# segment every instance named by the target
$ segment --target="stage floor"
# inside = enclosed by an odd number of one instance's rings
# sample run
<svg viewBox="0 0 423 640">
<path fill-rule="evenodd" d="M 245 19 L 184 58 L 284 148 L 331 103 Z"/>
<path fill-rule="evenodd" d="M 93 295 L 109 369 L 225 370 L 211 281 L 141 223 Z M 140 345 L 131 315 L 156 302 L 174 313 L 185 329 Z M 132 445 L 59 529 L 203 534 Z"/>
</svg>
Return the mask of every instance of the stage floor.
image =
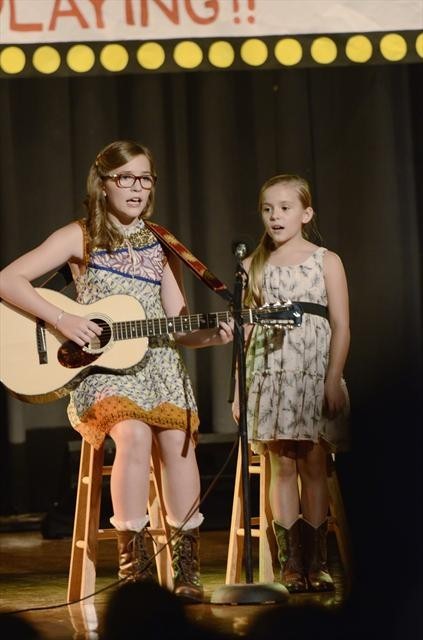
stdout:
<svg viewBox="0 0 423 640">
<path fill-rule="evenodd" d="M 66 596 L 71 540 L 67 539 L 52 540 L 43 538 L 39 531 L 0 532 L 0 584 L 1 600 L 0 611 L 21 611 L 20 615 L 32 623 L 45 640 L 92 639 L 101 638 L 101 624 L 107 602 L 115 586 L 96 595 L 94 605 L 80 603 L 66 606 Z M 214 590 L 224 585 L 229 533 L 225 531 L 206 531 L 201 533 L 201 573 L 208 601 L 203 604 L 186 606 L 188 618 L 214 631 L 237 636 L 246 636 L 252 623 L 260 613 L 277 605 L 270 604 L 248 605 L 222 605 L 210 604 L 210 597 Z M 330 594 L 307 594 L 291 595 L 284 605 L 289 607 L 312 603 L 318 603 L 336 610 L 344 601 L 346 589 L 345 579 L 337 552 L 335 535 L 331 533 L 329 537 L 329 564 L 337 589 Z M 116 582 L 116 546 L 114 541 L 101 541 L 99 545 L 96 588 L 101 589 Z M 255 569 L 257 565 L 257 541 L 253 539 L 253 559 Z"/>
</svg>

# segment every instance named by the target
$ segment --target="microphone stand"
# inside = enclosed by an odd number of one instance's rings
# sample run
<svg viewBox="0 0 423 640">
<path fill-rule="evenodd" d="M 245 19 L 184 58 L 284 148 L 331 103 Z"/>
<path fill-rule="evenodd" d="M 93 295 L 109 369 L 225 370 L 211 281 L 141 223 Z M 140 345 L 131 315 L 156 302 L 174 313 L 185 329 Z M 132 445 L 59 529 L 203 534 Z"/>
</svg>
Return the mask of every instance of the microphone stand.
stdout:
<svg viewBox="0 0 423 640">
<path fill-rule="evenodd" d="M 235 246 L 233 251 L 237 259 L 232 307 L 231 314 L 234 320 L 234 330 L 230 402 L 234 399 L 235 382 L 237 377 L 238 387 L 239 409 L 239 445 L 241 450 L 242 495 L 244 527 L 244 548 L 245 584 L 224 585 L 213 592 L 210 602 L 214 604 L 270 604 L 285 601 L 290 593 L 281 583 L 253 584 L 253 577 L 250 492 L 248 433 L 246 415 L 247 394 L 246 389 L 245 341 L 242 311 L 243 290 L 247 284 L 248 276 L 241 262 L 247 252 L 247 247 L 243 242 Z"/>
</svg>

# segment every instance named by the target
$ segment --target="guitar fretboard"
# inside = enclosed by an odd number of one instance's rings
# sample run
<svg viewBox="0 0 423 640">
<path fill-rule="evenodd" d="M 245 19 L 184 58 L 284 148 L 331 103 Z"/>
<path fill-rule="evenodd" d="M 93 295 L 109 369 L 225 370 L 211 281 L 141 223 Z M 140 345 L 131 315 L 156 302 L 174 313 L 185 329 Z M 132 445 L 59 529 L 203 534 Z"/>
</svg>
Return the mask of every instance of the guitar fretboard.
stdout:
<svg viewBox="0 0 423 640">
<path fill-rule="evenodd" d="M 230 312 L 224 311 L 205 314 L 197 314 L 164 318 L 157 318 L 117 322 L 113 323 L 113 336 L 114 340 L 125 340 L 134 338 L 155 336 L 179 332 L 189 332 L 201 329 L 216 328 L 220 321 L 229 322 L 231 316 Z M 250 321 L 251 312 L 248 310 L 242 312 L 243 321 Z"/>
</svg>

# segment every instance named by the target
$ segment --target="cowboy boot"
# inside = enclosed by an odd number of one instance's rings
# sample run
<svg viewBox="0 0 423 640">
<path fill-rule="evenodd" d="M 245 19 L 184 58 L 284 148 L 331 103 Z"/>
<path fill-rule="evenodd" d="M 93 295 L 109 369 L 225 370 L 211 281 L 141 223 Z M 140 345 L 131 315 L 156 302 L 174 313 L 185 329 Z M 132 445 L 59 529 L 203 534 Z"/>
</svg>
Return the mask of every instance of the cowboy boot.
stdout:
<svg viewBox="0 0 423 640">
<path fill-rule="evenodd" d="M 334 583 L 327 566 L 327 542 L 328 520 L 326 519 L 317 529 L 305 520 L 303 520 L 304 534 L 304 563 L 307 571 L 307 575 L 310 591 L 319 592 L 330 591 L 334 590 Z"/>
<path fill-rule="evenodd" d="M 154 562 L 152 555 L 147 552 L 146 541 L 147 531 L 145 526 L 140 532 L 128 530 L 116 531 L 119 561 L 119 570 L 118 575 L 119 579 L 129 582 L 136 582 L 153 579 L 152 563 Z"/>
<path fill-rule="evenodd" d="M 278 547 L 278 557 L 281 567 L 280 582 L 287 588 L 290 593 L 297 593 L 307 591 L 307 585 L 304 573 L 302 558 L 301 531 L 301 525 L 302 521 L 299 517 L 292 526 L 288 529 L 284 527 L 277 521 L 273 521 L 273 527 Z"/>
<path fill-rule="evenodd" d="M 181 530 L 170 525 L 170 541 L 172 553 L 172 563 L 174 575 L 174 593 L 188 602 L 202 602 L 204 593 L 203 587 L 200 581 L 199 538 L 199 527 L 187 530 Z"/>
</svg>

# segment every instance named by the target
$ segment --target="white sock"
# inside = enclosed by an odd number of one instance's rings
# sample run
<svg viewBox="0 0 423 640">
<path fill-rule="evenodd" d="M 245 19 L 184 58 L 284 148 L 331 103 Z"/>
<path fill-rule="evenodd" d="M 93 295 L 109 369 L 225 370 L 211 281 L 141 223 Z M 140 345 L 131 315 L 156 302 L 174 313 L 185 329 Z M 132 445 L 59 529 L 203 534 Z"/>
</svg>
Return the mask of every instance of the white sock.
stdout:
<svg viewBox="0 0 423 640">
<path fill-rule="evenodd" d="M 127 521 L 118 521 L 113 515 L 110 519 L 110 522 L 116 530 L 121 531 L 130 531 L 139 532 L 148 524 L 149 520 L 148 515 L 144 515 L 146 516 L 136 519 Z"/>
<path fill-rule="evenodd" d="M 196 528 L 200 526 L 204 520 L 203 513 L 197 512 L 190 517 L 188 521 L 183 524 L 183 527 L 181 522 L 174 521 L 169 518 L 169 516 L 166 516 L 167 523 L 174 528 L 179 529 L 183 531 L 187 531 Z"/>
</svg>

